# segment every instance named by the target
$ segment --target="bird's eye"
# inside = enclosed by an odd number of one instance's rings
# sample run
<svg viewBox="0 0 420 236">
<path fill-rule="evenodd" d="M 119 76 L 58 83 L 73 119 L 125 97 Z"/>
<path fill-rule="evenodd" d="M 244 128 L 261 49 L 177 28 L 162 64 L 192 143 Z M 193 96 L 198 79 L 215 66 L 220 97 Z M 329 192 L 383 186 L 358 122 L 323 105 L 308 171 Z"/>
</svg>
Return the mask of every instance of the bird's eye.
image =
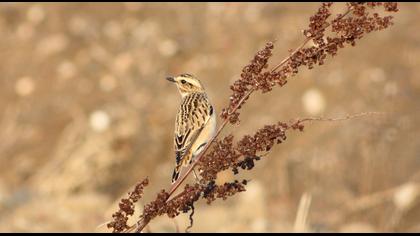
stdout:
<svg viewBox="0 0 420 236">
<path fill-rule="evenodd" d="M 186 80 L 181 80 L 181 83 L 184 84 L 186 83 Z"/>
</svg>

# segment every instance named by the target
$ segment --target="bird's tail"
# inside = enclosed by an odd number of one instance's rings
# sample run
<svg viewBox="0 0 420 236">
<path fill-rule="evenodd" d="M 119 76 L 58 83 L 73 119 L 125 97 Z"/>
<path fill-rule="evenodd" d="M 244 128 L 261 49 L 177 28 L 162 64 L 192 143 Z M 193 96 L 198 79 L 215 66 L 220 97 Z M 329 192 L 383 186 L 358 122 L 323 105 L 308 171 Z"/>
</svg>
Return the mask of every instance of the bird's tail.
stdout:
<svg viewBox="0 0 420 236">
<path fill-rule="evenodd" d="M 179 165 L 175 167 L 173 172 L 172 179 L 172 184 L 176 182 L 178 180 L 180 172 L 181 165 Z"/>
<path fill-rule="evenodd" d="M 177 160 L 176 166 L 174 169 L 172 177 L 172 184 L 176 182 L 178 179 L 179 178 L 182 167 L 186 167 L 190 164 L 193 159 L 193 154 L 190 152 L 189 152 L 181 159 L 180 157 L 178 162 Z"/>
</svg>

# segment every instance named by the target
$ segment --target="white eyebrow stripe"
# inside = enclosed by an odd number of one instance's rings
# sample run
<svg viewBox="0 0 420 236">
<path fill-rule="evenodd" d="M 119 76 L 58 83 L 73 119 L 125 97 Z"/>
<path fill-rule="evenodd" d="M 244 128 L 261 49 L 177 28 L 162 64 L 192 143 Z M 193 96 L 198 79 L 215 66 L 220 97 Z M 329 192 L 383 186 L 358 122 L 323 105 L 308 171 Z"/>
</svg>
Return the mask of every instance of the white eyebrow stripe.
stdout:
<svg viewBox="0 0 420 236">
<path fill-rule="evenodd" d="M 180 75 L 182 76 L 180 77 L 193 77 L 191 74 L 185 73 Z"/>
</svg>

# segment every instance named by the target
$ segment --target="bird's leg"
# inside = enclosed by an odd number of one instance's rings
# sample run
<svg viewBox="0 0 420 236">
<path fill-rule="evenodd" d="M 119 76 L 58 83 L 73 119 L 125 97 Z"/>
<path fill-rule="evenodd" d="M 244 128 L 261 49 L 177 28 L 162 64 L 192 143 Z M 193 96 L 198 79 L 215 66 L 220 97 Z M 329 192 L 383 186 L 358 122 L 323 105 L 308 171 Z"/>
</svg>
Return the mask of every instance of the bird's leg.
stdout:
<svg viewBox="0 0 420 236">
<path fill-rule="evenodd" d="M 196 173 L 194 167 L 193 169 L 193 173 L 197 182 L 200 184 L 201 180 L 197 174 Z"/>
<path fill-rule="evenodd" d="M 192 170 L 195 177 L 196 182 L 200 185 L 201 185 L 201 178 L 197 174 L 195 170 L 195 167 L 193 167 Z M 190 165 L 192 164 L 192 160 L 194 159 L 196 155 L 193 154 L 193 156 L 190 161 L 189 163 Z M 198 148 L 199 150 L 202 145 Z"/>
</svg>

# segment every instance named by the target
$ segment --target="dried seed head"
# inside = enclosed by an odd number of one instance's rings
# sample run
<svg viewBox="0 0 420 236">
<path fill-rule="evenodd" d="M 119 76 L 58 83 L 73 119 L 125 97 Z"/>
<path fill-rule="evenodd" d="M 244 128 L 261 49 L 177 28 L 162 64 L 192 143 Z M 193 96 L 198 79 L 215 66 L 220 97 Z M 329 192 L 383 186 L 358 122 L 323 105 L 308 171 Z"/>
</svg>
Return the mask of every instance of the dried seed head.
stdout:
<svg viewBox="0 0 420 236">
<path fill-rule="evenodd" d="M 239 123 L 239 109 L 243 106 L 253 91 L 269 92 L 276 86 L 282 87 L 287 83 L 287 79 L 297 74 L 302 66 L 311 69 L 318 65 L 323 65 L 328 55 L 332 57 L 336 55 L 340 49 L 347 45 L 356 46 L 356 41 L 371 32 L 385 29 L 393 24 L 391 16 L 381 16 L 377 13 L 371 13 L 372 9 L 382 6 L 386 12 L 398 12 L 397 3 L 382 3 L 378 2 L 362 3 L 347 3 L 348 12 L 339 14 L 332 19 L 331 7 L 333 3 L 323 3 L 318 10 L 309 20 L 308 28 L 302 31 L 308 41 L 312 39 L 314 46 L 304 47 L 305 43 L 295 51 L 291 50 L 288 58 L 271 70 L 267 69 L 268 63 L 275 45 L 271 42 L 267 43 L 264 48 L 257 52 L 249 64 L 243 68 L 240 78 L 229 87 L 232 91 L 228 106 L 221 111 L 221 118 L 233 124 Z M 143 226 L 156 217 L 165 214 L 173 218 L 180 214 L 191 211 L 190 220 L 192 225 L 192 215 L 194 211 L 194 203 L 202 197 L 209 204 L 218 199 L 225 199 L 245 190 L 247 180 L 228 182 L 220 185 L 216 185 L 217 174 L 225 170 L 230 170 L 236 175 L 241 170 L 250 170 L 254 168 L 255 162 L 259 160 L 276 145 L 286 140 L 286 131 L 291 130 L 303 131 L 304 126 L 301 120 L 288 123 L 281 122 L 271 125 L 267 125 L 257 131 L 252 135 L 246 135 L 235 143 L 233 135 L 229 135 L 222 139 L 214 142 L 210 151 L 201 158 L 198 164 L 200 174 L 203 179 L 202 184 L 186 185 L 182 192 L 168 201 L 169 195 L 164 189 L 157 195 L 156 199 L 145 206 L 138 224 Z M 134 213 L 134 204 L 142 195 L 143 189 L 148 183 L 147 179 L 138 185 L 128 199 L 122 199 L 120 203 L 120 210 L 112 215 L 114 220 L 108 224 L 108 228 L 113 228 L 114 232 L 121 232 L 128 228 L 127 224 L 128 216 Z M 137 230 L 141 230 L 140 225 Z"/>
</svg>

